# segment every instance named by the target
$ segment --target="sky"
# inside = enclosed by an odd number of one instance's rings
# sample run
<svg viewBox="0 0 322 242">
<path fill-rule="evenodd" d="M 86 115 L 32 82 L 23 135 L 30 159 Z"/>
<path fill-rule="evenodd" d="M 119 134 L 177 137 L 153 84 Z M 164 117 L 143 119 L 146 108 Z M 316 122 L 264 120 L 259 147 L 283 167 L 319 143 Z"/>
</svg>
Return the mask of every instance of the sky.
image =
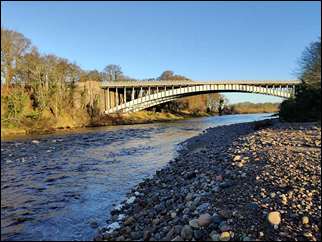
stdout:
<svg viewBox="0 0 322 242">
<path fill-rule="evenodd" d="M 158 77 L 165 70 L 172 70 L 177 74 L 186 76 L 193 80 L 259 80 L 276 79 L 281 80 L 296 79 L 297 64 L 305 47 L 321 36 L 321 3 L 312 1 L 294 2 L 149 2 L 89 2 L 1 2 L 1 26 L 24 34 L 43 53 L 56 55 L 77 63 L 80 67 L 86 70 L 96 69 L 100 71 L 108 64 L 119 64 L 126 75 L 140 79 Z M 225 93 L 230 103 L 247 101 L 256 102 L 281 102 L 280 98 L 257 94 Z"/>
</svg>

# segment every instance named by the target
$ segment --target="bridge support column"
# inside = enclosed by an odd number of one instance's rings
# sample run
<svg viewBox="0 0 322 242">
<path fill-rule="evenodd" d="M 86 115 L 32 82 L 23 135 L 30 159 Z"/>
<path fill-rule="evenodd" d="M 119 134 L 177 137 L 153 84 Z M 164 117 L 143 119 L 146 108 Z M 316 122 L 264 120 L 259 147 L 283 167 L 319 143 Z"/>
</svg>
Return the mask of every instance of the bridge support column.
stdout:
<svg viewBox="0 0 322 242">
<path fill-rule="evenodd" d="M 135 97 L 135 90 L 133 86 L 132 88 L 131 101 L 133 101 Z"/>
<path fill-rule="evenodd" d="M 104 101 L 104 112 L 107 112 L 106 97 L 106 89 L 103 89 Z"/>
<path fill-rule="evenodd" d="M 143 88 L 142 87 L 140 88 L 139 97 L 142 98 L 143 94 Z"/>
<path fill-rule="evenodd" d="M 116 98 L 115 101 L 116 111 L 118 111 L 119 100 L 118 89 L 119 88 L 116 88 L 116 92 L 115 97 Z"/>
<path fill-rule="evenodd" d="M 107 89 L 107 110 L 111 109 L 110 108 L 110 91 L 108 87 Z"/>
<path fill-rule="evenodd" d="M 126 87 L 124 87 L 124 103 L 128 102 L 127 101 L 127 100 L 126 93 L 127 95 L 126 91 Z"/>
</svg>

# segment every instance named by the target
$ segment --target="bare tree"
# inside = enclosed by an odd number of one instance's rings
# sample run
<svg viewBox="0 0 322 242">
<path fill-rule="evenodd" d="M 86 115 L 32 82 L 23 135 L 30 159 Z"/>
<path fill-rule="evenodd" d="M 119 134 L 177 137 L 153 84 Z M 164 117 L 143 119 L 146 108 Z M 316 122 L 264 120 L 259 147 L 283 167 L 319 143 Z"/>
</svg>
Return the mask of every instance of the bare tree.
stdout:
<svg viewBox="0 0 322 242">
<path fill-rule="evenodd" d="M 170 70 L 167 70 L 163 72 L 158 79 L 159 80 L 188 80 L 190 79 L 186 77 L 181 75 L 174 74 L 174 72 Z"/>
<path fill-rule="evenodd" d="M 161 80 L 172 80 L 170 79 L 174 76 L 174 72 L 170 70 L 167 70 L 163 72 L 158 79 Z"/>
<path fill-rule="evenodd" d="M 106 81 L 114 81 L 121 80 L 123 75 L 123 73 L 120 66 L 118 65 L 110 64 L 105 67 L 103 71 L 104 79 Z"/>
<path fill-rule="evenodd" d="M 309 47 L 306 48 L 302 55 L 302 57 L 300 63 L 300 71 L 299 76 L 305 83 L 306 84 L 314 88 L 321 88 L 321 37 L 318 41 L 311 43 Z"/>
<path fill-rule="evenodd" d="M 8 87 L 15 78 L 17 69 L 17 64 L 24 55 L 29 49 L 31 44 L 30 40 L 25 37 L 21 34 L 17 32 L 1 28 L 1 82 L 4 82 Z"/>
</svg>

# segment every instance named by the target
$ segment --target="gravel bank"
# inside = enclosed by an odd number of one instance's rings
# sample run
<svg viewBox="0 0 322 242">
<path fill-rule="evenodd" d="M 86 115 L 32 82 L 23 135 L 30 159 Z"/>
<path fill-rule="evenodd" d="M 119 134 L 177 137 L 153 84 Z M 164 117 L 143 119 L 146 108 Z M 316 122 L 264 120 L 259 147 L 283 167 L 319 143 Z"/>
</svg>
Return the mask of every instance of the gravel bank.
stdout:
<svg viewBox="0 0 322 242">
<path fill-rule="evenodd" d="M 129 195 L 129 199 L 118 206 L 112 212 L 112 219 L 108 221 L 110 225 L 100 231 L 94 240 L 123 240 L 168 241 L 197 240 L 220 241 L 237 240 L 242 241 L 265 240 L 320 240 L 321 212 L 321 126 L 313 123 L 299 124 L 281 123 L 275 120 L 232 125 L 210 128 L 200 135 L 186 141 L 183 149 L 178 157 L 170 162 L 168 166 L 159 171 L 151 178 L 144 181 L 135 187 Z"/>
</svg>

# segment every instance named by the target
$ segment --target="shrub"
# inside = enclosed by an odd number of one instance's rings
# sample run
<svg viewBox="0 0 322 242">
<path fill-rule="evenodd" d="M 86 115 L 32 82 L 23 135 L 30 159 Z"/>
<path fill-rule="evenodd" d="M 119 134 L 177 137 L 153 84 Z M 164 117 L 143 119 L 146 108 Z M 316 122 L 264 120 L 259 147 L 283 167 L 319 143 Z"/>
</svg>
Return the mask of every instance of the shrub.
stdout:
<svg viewBox="0 0 322 242">
<path fill-rule="evenodd" d="M 321 38 L 319 41 L 313 42 L 303 53 L 302 58 L 300 64 L 300 69 L 299 77 L 304 81 L 297 89 L 296 94 L 294 99 L 287 100 L 282 103 L 280 107 L 280 118 L 285 121 L 296 121 L 300 122 L 313 121 L 321 121 Z"/>
<path fill-rule="evenodd" d="M 321 120 L 321 94 L 320 89 L 313 88 L 304 84 L 300 86 L 295 98 L 283 101 L 280 107 L 280 111 L 279 115 L 281 120 L 291 122 L 305 122 L 316 121 Z"/>
</svg>

